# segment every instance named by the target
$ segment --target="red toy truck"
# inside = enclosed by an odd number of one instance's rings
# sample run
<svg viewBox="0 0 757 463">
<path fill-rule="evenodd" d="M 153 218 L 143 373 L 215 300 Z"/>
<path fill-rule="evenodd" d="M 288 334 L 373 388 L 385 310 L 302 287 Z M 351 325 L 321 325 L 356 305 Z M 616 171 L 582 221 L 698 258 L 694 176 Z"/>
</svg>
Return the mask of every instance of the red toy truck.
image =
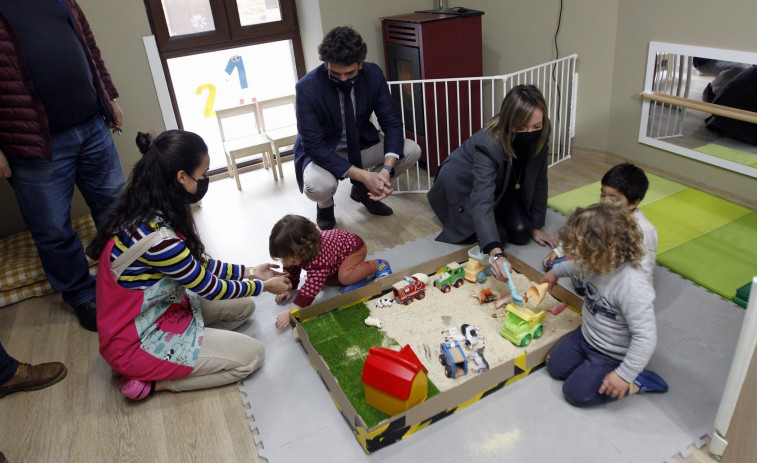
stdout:
<svg viewBox="0 0 757 463">
<path fill-rule="evenodd" d="M 395 300 L 403 304 L 407 305 L 412 302 L 413 298 L 420 300 L 425 297 L 426 282 L 422 281 L 428 278 L 425 274 L 415 274 L 411 276 L 405 276 L 404 279 L 397 282 L 392 285 L 393 292 Z"/>
</svg>

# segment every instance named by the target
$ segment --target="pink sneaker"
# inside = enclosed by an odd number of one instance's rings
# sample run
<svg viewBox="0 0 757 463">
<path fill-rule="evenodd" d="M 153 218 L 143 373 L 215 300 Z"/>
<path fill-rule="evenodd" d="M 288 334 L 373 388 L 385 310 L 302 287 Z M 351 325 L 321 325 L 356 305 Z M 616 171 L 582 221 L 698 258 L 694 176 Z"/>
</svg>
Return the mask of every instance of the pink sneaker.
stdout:
<svg viewBox="0 0 757 463">
<path fill-rule="evenodd" d="M 121 378 L 119 382 L 119 389 L 123 396 L 132 400 L 140 400 L 144 399 L 151 394 L 153 387 L 153 383 L 150 381 L 142 381 L 134 379 L 125 378 Z"/>
</svg>

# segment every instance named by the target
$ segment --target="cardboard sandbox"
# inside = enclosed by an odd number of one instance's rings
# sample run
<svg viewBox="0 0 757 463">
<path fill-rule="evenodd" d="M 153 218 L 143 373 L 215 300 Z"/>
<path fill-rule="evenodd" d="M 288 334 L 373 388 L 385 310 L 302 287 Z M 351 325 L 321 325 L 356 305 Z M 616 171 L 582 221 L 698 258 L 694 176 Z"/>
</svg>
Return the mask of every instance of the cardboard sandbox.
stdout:
<svg viewBox="0 0 757 463">
<path fill-rule="evenodd" d="M 543 322 L 545 334 L 525 347 L 516 347 L 499 335 L 499 327 L 504 319 L 491 317 L 496 312 L 493 303 L 481 304 L 469 294 L 484 287 L 490 287 L 499 295 L 506 294 L 507 286 L 491 277 L 483 284 L 466 282 L 446 295 L 430 283 L 426 289 L 426 297 L 406 306 L 396 302 L 390 307 L 377 308 L 373 302 L 377 298 L 391 297 L 392 285 L 407 275 L 422 273 L 431 275 L 450 262 L 464 263 L 468 258 L 467 249 L 461 249 L 375 281 L 370 285 L 311 306 L 292 314 L 296 335 L 358 441 L 368 453 L 403 439 L 421 429 L 526 376 L 543 364 L 547 354 L 554 344 L 580 324 L 579 312 L 583 300 L 558 285 L 537 309 L 549 309 L 562 301 L 574 310 L 566 310 L 555 316 L 548 313 Z M 409 344 L 429 371 L 429 377 L 441 392 L 404 412 L 390 417 L 373 426 L 369 426 L 350 401 L 326 361 L 318 352 L 301 323 L 336 310 L 347 310 L 360 301 L 365 301 L 372 314 L 378 316 L 384 325 L 382 331 L 401 345 Z M 438 357 L 439 344 L 445 339 L 440 328 L 447 325 L 460 327 L 461 322 L 478 324 L 485 335 L 485 354 L 490 366 L 488 371 L 476 373 L 475 362 L 469 360 L 469 374 L 455 379 L 445 377 Z M 428 337 L 417 339 L 402 339 L 397 337 L 397 321 L 403 320 L 403 311 L 421 311 L 431 317 L 420 324 L 428 327 Z M 514 279 L 522 279 L 517 291 L 522 294 L 529 281 L 539 282 L 541 274 L 508 253 L 508 258 L 515 272 Z M 440 307 L 442 299 L 464 295 L 466 316 L 448 316 Z"/>
</svg>

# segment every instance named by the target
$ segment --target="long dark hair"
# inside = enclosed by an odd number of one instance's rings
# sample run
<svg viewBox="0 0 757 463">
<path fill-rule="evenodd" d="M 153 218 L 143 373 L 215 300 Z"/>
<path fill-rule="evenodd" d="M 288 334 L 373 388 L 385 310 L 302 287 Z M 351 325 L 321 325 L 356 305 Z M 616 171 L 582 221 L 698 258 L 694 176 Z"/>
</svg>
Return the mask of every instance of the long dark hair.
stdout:
<svg viewBox="0 0 757 463">
<path fill-rule="evenodd" d="M 499 114 L 490 122 L 488 128 L 501 140 L 505 152 L 510 159 L 516 157 L 512 144 L 518 129 L 526 125 L 535 109 L 540 109 L 543 115 L 541 136 L 534 148 L 534 154 L 540 153 L 547 141 L 549 121 L 547 115 L 547 105 L 543 95 L 539 89 L 532 85 L 519 85 L 514 87 L 508 92 L 503 100 Z"/>
<path fill-rule="evenodd" d="M 168 130 L 154 138 L 149 134 L 139 132 L 136 138 L 136 144 L 143 155 L 133 168 L 126 189 L 99 227 L 96 236 L 86 251 L 89 257 L 96 260 L 111 237 L 124 229 L 132 236 L 141 223 L 160 217 L 177 232 L 181 233 L 192 256 L 199 260 L 205 259 L 205 249 L 199 238 L 189 204 L 185 201 L 186 191 L 177 179 L 177 173 L 182 170 L 191 175 L 201 163 L 208 152 L 207 146 L 201 137 L 195 133 L 181 130 Z"/>
</svg>

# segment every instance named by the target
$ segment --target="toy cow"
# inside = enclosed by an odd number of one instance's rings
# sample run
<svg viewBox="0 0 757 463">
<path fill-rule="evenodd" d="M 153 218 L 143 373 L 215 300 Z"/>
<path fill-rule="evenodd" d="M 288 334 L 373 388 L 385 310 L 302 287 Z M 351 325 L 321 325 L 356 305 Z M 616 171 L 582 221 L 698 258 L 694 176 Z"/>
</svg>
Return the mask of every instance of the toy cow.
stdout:
<svg viewBox="0 0 757 463">
<path fill-rule="evenodd" d="M 376 301 L 375 306 L 375 307 L 380 308 L 385 307 L 389 307 L 394 303 L 394 299 L 388 298 L 384 298 Z"/>
<path fill-rule="evenodd" d="M 479 328 L 468 324 L 464 324 L 461 326 L 461 330 L 465 339 L 465 344 L 470 348 L 474 348 L 476 344 L 480 343 L 483 344 L 483 336 L 478 334 Z"/>
</svg>

